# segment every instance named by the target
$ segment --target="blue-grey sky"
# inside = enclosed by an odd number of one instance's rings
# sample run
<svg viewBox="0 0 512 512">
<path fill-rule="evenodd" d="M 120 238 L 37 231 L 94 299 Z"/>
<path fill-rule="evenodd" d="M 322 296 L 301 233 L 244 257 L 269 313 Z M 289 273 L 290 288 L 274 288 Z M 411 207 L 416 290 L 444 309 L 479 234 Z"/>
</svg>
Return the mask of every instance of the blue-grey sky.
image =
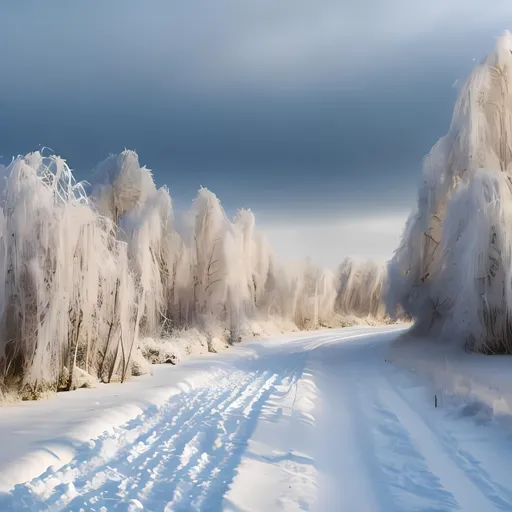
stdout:
<svg viewBox="0 0 512 512">
<path fill-rule="evenodd" d="M 229 213 L 240 207 L 252 207 L 278 253 L 287 258 L 311 255 L 321 263 L 333 266 L 346 255 L 387 259 L 395 245 L 405 217 L 414 200 L 422 157 L 448 128 L 456 92 L 453 83 L 468 74 L 512 20 L 512 3 L 508 0 L 357 0 L 164 0 L 52 1 L 0 2 L 0 153 L 5 159 L 46 145 L 65 158 L 81 179 L 101 159 L 126 147 L 138 150 L 141 162 L 153 169 L 157 183 L 168 185 L 177 206 L 185 208 L 200 184 L 216 191 Z"/>
</svg>

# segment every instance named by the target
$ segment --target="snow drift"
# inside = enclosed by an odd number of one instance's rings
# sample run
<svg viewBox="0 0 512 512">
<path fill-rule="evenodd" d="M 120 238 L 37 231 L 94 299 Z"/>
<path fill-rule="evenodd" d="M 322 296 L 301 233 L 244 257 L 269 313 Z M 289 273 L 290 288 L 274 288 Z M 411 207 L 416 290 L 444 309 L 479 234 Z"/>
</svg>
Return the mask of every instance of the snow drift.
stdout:
<svg viewBox="0 0 512 512">
<path fill-rule="evenodd" d="M 469 349 L 486 352 L 512 352 L 512 217 L 512 96 L 510 88 L 512 81 L 512 34 L 505 32 L 490 55 L 476 67 L 460 92 L 449 132 L 433 148 L 425 160 L 416 210 L 408 220 L 401 241 L 389 266 L 386 299 L 388 311 L 392 314 L 402 310 L 414 320 L 418 333 L 434 332 L 448 339 L 459 340 Z"/>
</svg>

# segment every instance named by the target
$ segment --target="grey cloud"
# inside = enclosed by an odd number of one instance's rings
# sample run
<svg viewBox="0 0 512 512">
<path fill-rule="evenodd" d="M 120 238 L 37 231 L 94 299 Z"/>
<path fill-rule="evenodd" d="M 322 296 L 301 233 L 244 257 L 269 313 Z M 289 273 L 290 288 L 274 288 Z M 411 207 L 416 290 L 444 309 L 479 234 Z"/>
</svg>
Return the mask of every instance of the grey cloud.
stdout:
<svg viewBox="0 0 512 512">
<path fill-rule="evenodd" d="M 190 195 L 199 184 L 211 187 L 232 207 L 245 205 L 263 208 L 319 211 L 345 204 L 367 204 L 382 208 L 406 204 L 416 182 L 423 155 L 447 129 L 455 96 L 451 83 L 468 73 L 474 62 L 490 48 L 512 10 L 510 2 L 495 0 L 492 10 L 480 0 L 451 1 L 361 0 L 354 2 L 299 0 L 218 0 L 156 1 L 112 0 L 108 2 L 56 0 L 50 4 L 38 2 L 4 3 L 1 8 L 0 53 L 2 76 L 0 87 L 0 154 L 5 157 L 46 144 L 62 154 L 81 175 L 105 155 L 128 147 L 137 149 L 160 183 L 167 182 L 177 194 Z"/>
<path fill-rule="evenodd" d="M 201 93 L 227 87 L 306 86 L 329 83 L 356 83 L 363 78 L 399 68 L 401 60 L 408 57 L 409 45 L 429 44 L 432 55 L 439 59 L 450 53 L 451 39 L 465 39 L 463 45 L 477 47 L 478 34 L 500 33 L 504 18 L 512 13 L 510 2 L 496 0 L 493 10 L 484 7 L 479 0 L 458 1 L 434 0 L 427 2 L 400 0 L 362 0 L 355 2 L 332 0 L 257 0 L 242 2 L 235 0 L 148 1 L 143 3 L 130 0 L 112 0 L 108 2 L 87 1 L 43 3 L 39 2 L 13 3 L 2 6 L 5 25 L 0 33 L 1 58 L 9 78 L 3 87 L 14 93 L 20 90 L 60 94 L 88 90 L 92 93 L 112 92 L 120 87 L 137 92 L 147 90 L 164 96 L 169 90 Z"/>
</svg>

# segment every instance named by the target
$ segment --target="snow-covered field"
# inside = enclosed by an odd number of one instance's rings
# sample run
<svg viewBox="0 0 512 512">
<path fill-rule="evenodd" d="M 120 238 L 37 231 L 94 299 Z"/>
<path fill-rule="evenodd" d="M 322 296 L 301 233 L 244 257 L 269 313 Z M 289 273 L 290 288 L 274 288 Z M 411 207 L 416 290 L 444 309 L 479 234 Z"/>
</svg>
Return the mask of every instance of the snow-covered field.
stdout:
<svg viewBox="0 0 512 512">
<path fill-rule="evenodd" d="M 479 397 L 427 370 L 440 362 L 433 360 L 435 352 L 415 360 L 423 349 L 390 350 L 390 343 L 400 335 L 404 326 L 362 327 L 288 335 L 241 345 L 225 354 L 190 359 L 180 366 L 158 366 L 154 376 L 145 376 L 125 383 L 61 394 L 49 400 L 3 407 L 0 422 L 1 449 L 0 460 L 0 511 L 82 510 L 87 511 L 132 510 L 165 511 L 216 510 L 264 511 L 299 510 L 338 511 L 512 510 L 512 483 L 509 475 L 512 441 L 505 411 L 477 406 Z M 494 387 L 492 366 L 503 368 L 498 378 L 505 378 L 507 359 L 492 359 L 486 382 L 477 389 Z M 464 375 L 464 362 L 457 366 L 458 375 Z M 439 408 L 434 407 L 434 394 L 438 394 Z M 438 379 L 432 386 L 427 378 Z"/>
</svg>

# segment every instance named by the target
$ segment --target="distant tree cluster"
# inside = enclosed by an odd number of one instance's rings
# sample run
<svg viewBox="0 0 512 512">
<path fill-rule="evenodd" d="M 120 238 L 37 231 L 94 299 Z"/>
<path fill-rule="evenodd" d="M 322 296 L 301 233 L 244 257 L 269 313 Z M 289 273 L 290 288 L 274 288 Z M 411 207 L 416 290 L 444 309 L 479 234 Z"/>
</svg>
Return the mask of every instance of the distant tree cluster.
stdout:
<svg viewBox="0 0 512 512">
<path fill-rule="evenodd" d="M 72 389 L 78 370 L 106 382 L 127 378 L 142 335 L 156 337 L 189 328 L 204 329 L 213 323 L 224 327 L 228 341 L 239 341 L 247 321 L 253 318 L 284 318 L 305 329 L 334 324 L 339 314 L 381 317 L 383 313 L 379 298 L 384 272 L 376 266 L 359 266 L 346 261 L 337 277 L 331 271 L 314 266 L 310 260 L 295 266 L 279 264 L 265 240 L 256 229 L 254 214 L 248 210 L 240 210 L 232 220 L 228 219 L 217 197 L 207 189 L 200 189 L 184 222 L 176 223 L 169 190 L 156 187 L 150 170 L 140 166 L 137 153 L 127 150 L 104 160 L 94 171 L 90 194 L 78 183 L 64 160 L 36 152 L 17 158 L 0 172 L 5 176 L 0 195 L 0 384 L 36 396 L 41 390 Z"/>
</svg>

